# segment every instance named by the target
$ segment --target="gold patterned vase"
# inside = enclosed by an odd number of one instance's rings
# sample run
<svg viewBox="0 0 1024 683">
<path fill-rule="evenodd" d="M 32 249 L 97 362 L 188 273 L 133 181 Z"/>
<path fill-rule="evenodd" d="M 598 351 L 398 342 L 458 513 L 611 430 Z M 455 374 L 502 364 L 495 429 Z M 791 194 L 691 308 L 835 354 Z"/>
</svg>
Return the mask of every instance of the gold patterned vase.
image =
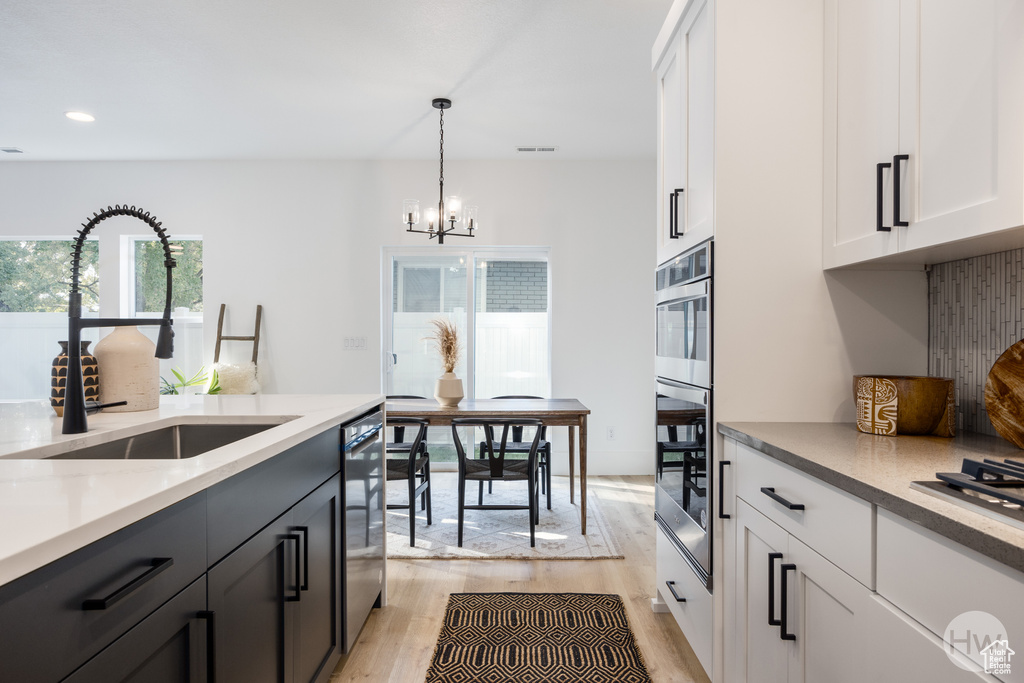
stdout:
<svg viewBox="0 0 1024 683">
<path fill-rule="evenodd" d="M 68 341 L 58 341 L 62 352 L 52 361 L 51 372 L 51 383 L 50 404 L 58 417 L 62 417 L 64 401 L 68 359 Z M 89 341 L 82 341 L 80 345 L 82 373 L 86 401 L 99 401 L 99 378 L 98 361 L 89 351 Z"/>
</svg>

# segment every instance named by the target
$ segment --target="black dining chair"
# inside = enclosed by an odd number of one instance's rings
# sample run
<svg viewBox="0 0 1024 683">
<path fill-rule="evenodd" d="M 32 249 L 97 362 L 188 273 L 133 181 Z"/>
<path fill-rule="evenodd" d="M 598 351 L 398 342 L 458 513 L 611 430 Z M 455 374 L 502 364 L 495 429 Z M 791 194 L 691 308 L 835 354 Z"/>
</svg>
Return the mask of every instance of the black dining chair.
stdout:
<svg viewBox="0 0 1024 683">
<path fill-rule="evenodd" d="M 706 479 L 706 429 L 704 419 L 699 419 L 690 424 L 682 425 L 667 425 L 668 441 L 657 441 L 657 472 L 660 478 L 666 468 L 683 468 L 683 507 L 688 509 L 691 492 L 701 496 L 706 496 L 706 487 L 699 486 L 698 480 L 702 478 Z M 686 438 L 680 440 L 678 433 L 681 428 L 691 432 Z M 667 460 L 665 456 L 670 453 L 681 454 L 681 459 Z"/>
<path fill-rule="evenodd" d="M 431 506 L 429 454 L 425 448 L 427 420 L 415 418 L 388 418 L 388 425 L 396 431 L 415 428 L 414 438 L 409 442 L 402 441 L 403 434 L 396 438 L 402 449 L 391 451 L 392 444 L 388 444 L 386 454 L 401 457 L 386 457 L 386 481 L 406 481 L 408 485 L 408 498 L 406 503 L 387 504 L 387 509 L 408 509 L 410 527 L 409 532 L 410 546 L 415 546 L 416 499 L 419 495 L 426 514 L 428 526 L 432 524 Z"/>
<path fill-rule="evenodd" d="M 535 526 L 539 518 L 538 467 L 538 449 L 543 425 L 540 420 L 526 419 L 452 418 L 451 423 L 459 464 L 458 519 L 458 546 L 463 547 L 464 510 L 529 510 L 530 546 L 535 547 Z M 528 504 L 488 504 L 466 505 L 466 484 L 472 481 L 482 482 L 505 481 L 526 481 Z M 481 457 L 475 458 L 466 452 L 458 433 L 458 427 L 482 427 L 487 434 L 496 435 L 495 428 L 500 429 L 500 439 L 485 441 Z M 534 436 L 525 458 L 506 458 L 510 432 L 515 426 L 534 428 Z"/>
<path fill-rule="evenodd" d="M 394 424 L 392 431 L 393 441 L 386 442 L 386 453 L 394 454 L 407 453 L 412 443 L 405 440 L 405 427 L 401 424 L 396 424 L 397 420 L 389 420 L 389 424 Z M 415 395 L 387 395 L 386 400 L 393 400 L 416 399 L 424 400 L 424 397 Z M 429 455 L 427 452 L 428 443 L 427 432 L 424 432 L 423 438 L 420 444 L 421 455 L 425 457 Z M 425 492 L 421 495 L 421 510 L 426 510 L 426 495 Z M 423 473 L 419 472 L 416 476 L 422 481 L 423 477 Z"/>
<path fill-rule="evenodd" d="M 546 427 L 542 426 L 540 430 L 540 440 L 538 444 L 538 467 L 541 489 L 541 493 L 546 493 L 546 506 L 549 511 L 552 507 L 551 496 L 551 444 L 546 439 Z M 514 454 L 525 454 L 529 452 L 531 444 L 524 442 L 522 437 L 523 429 L 517 426 L 512 429 L 512 441 L 506 446 L 506 452 Z M 542 397 L 525 395 L 506 395 L 492 397 L 496 399 L 542 399 Z M 483 487 L 483 481 L 479 485 L 478 503 L 482 505 Z M 486 441 L 479 444 L 479 449 L 482 457 Z M 492 433 L 486 433 L 485 438 L 494 442 L 494 437 Z M 492 489 L 488 482 L 488 494 Z"/>
</svg>

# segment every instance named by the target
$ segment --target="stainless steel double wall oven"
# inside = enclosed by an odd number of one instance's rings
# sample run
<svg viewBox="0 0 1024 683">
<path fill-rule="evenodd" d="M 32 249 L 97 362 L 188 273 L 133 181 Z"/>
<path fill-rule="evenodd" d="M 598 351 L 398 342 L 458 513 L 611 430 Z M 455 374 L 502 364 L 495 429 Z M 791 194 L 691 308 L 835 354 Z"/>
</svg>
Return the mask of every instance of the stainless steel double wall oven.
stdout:
<svg viewBox="0 0 1024 683">
<path fill-rule="evenodd" d="M 711 535 L 713 456 L 713 441 L 709 433 L 712 423 L 713 364 L 712 360 L 713 318 L 712 241 L 707 241 L 659 266 L 657 271 L 656 442 L 656 520 L 710 591 L 711 583 Z"/>
</svg>

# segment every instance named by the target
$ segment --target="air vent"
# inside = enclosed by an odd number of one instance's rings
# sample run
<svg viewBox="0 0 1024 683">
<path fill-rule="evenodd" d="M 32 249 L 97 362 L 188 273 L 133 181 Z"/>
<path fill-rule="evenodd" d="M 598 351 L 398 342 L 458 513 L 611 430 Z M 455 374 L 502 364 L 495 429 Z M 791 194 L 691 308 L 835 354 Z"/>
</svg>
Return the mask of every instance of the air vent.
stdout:
<svg viewBox="0 0 1024 683">
<path fill-rule="evenodd" d="M 23 150 L 15 147 L 0 147 L 0 151 L 5 152 L 3 153 L 19 154 L 23 153 Z"/>
<path fill-rule="evenodd" d="M 517 146 L 517 152 L 553 152 L 557 151 L 558 147 L 556 146 Z"/>
</svg>

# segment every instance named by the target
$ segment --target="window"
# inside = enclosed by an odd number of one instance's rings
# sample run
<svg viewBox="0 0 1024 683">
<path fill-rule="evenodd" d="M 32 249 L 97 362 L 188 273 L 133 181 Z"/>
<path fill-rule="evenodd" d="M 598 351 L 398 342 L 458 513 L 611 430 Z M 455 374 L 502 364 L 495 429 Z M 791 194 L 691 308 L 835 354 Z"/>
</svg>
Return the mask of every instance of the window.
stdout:
<svg viewBox="0 0 1024 683">
<path fill-rule="evenodd" d="M 130 237 L 131 253 L 130 265 L 131 269 L 129 280 L 132 284 L 131 309 L 133 315 L 150 317 L 163 312 L 166 294 L 166 275 L 164 251 L 161 243 L 153 238 Z M 177 314 L 203 313 L 203 246 L 202 239 L 172 239 L 171 250 L 177 266 L 173 269 L 172 308 Z"/>
<path fill-rule="evenodd" d="M 41 399 L 48 397 L 50 389 L 50 367 L 53 359 L 61 351 L 57 341 L 67 339 L 68 299 L 71 280 L 70 258 L 74 245 L 74 240 L 3 238 L 0 242 L 0 357 L 12 362 L 0 363 L 0 400 Z M 99 315 L 98 242 L 88 239 L 83 247 L 83 255 L 80 270 L 80 285 L 84 315 Z M 98 330 L 83 330 L 83 340 L 98 340 Z"/>
<path fill-rule="evenodd" d="M 496 248 L 456 250 L 429 248 L 386 249 L 384 254 L 385 284 L 385 377 L 383 383 L 385 394 L 433 396 L 435 381 L 442 371 L 440 360 L 428 337 L 431 333 L 430 320 L 441 317 L 454 322 L 462 338 L 463 353 L 455 372 L 462 380 L 467 398 L 487 398 L 498 395 L 527 395 L 550 396 L 550 281 L 547 249 Z M 453 460 L 454 452 L 447 430 L 430 430 L 431 455 Z"/>
</svg>

